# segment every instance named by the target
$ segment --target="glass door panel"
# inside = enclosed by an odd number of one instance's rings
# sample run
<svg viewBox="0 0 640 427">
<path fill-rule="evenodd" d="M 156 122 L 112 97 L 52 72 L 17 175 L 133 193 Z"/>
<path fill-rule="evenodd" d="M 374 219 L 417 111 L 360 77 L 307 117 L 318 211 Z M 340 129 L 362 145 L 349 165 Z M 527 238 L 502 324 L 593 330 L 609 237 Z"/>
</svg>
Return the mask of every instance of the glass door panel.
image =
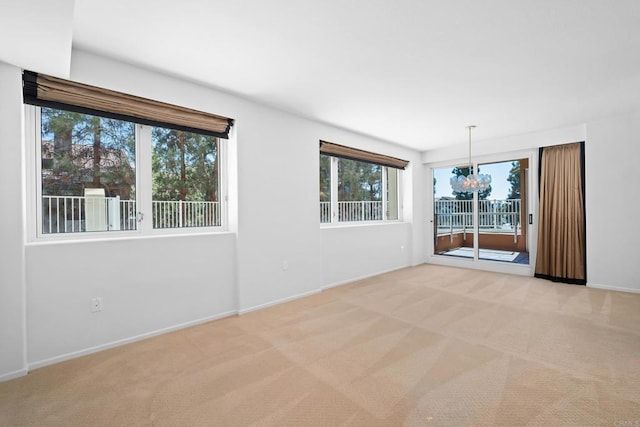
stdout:
<svg viewBox="0 0 640 427">
<path fill-rule="evenodd" d="M 434 254 L 474 259 L 473 237 L 474 233 L 473 194 L 457 193 L 453 191 L 450 182 L 451 178 L 463 174 L 468 175 L 468 167 L 460 167 L 453 166 L 433 169 L 434 178 L 433 185 L 434 211 L 433 209 Z"/>
<path fill-rule="evenodd" d="M 510 161 L 480 164 L 479 169 L 480 173 L 490 174 L 492 178 L 491 188 L 485 192 L 479 193 L 478 208 L 478 237 L 479 259 L 512 263 L 529 264 L 529 258 L 527 240 L 527 228 L 526 215 L 527 211 L 526 198 L 528 159 L 519 159 Z"/>
</svg>

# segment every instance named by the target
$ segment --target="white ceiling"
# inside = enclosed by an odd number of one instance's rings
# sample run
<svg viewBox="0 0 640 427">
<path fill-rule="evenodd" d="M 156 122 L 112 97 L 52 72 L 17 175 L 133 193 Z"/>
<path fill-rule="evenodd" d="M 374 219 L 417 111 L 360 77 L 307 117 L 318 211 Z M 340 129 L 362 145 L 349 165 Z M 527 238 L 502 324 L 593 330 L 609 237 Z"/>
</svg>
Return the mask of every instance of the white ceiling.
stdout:
<svg viewBox="0 0 640 427">
<path fill-rule="evenodd" d="M 37 4 L 32 0 L 0 0 L 0 60 L 22 68 L 65 78 L 69 78 L 72 47 L 72 39 L 74 0 L 38 0 Z"/>
<path fill-rule="evenodd" d="M 73 27 L 73 46 L 219 88 L 281 109 L 420 150 L 426 150 L 467 141 L 466 125 L 477 124 L 473 140 L 490 139 L 571 125 L 640 108 L 640 0 L 223 0 L 154 0 L 75 0 Z"/>
</svg>

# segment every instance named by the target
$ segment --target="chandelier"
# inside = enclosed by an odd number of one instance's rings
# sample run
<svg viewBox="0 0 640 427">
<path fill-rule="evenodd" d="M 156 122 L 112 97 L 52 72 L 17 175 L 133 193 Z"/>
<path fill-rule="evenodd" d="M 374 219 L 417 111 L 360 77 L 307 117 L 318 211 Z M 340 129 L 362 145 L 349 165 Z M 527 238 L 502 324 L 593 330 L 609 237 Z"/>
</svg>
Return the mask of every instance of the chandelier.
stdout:
<svg viewBox="0 0 640 427">
<path fill-rule="evenodd" d="M 453 191 L 457 193 L 472 193 L 487 190 L 491 183 L 491 176 L 488 174 L 473 174 L 473 164 L 471 158 L 471 130 L 477 126 L 471 125 L 467 127 L 469 134 L 469 175 L 465 177 L 464 175 L 455 176 L 451 177 L 450 181 Z"/>
</svg>

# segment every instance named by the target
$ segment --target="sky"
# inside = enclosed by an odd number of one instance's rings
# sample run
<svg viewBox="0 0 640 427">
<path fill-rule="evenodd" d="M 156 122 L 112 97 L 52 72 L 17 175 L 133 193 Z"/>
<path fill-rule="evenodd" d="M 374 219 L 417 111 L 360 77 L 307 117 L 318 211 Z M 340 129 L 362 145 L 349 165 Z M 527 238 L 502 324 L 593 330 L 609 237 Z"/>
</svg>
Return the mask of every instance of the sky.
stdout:
<svg viewBox="0 0 640 427">
<path fill-rule="evenodd" d="M 491 186 L 492 190 L 488 199 L 506 199 L 510 189 L 510 184 L 507 180 L 511 166 L 511 161 L 506 162 L 480 165 L 480 173 L 485 174 L 490 174 L 492 178 Z M 453 167 L 444 167 L 446 168 L 434 169 L 434 177 L 436 178 L 435 195 L 436 198 L 445 197 L 453 197 L 452 190 L 450 184 L 450 178 Z"/>
</svg>

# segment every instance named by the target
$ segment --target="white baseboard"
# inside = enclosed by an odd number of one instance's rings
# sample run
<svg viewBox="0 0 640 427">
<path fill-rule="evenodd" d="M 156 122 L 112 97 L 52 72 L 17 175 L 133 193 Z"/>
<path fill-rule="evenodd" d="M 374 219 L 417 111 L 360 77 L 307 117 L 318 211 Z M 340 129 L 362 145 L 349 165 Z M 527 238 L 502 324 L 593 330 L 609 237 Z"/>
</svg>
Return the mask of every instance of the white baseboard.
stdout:
<svg viewBox="0 0 640 427">
<path fill-rule="evenodd" d="M 587 287 L 608 290 L 623 292 L 636 293 L 640 293 L 640 289 L 633 288 L 619 287 L 601 284 L 599 284 L 587 282 Z"/>
<path fill-rule="evenodd" d="M 391 272 L 410 267 L 409 265 L 403 266 L 384 270 L 378 272 L 365 275 L 337 282 L 332 283 L 321 287 L 321 290 L 327 290 L 335 287 L 340 286 L 362 280 L 372 277 Z"/>
<path fill-rule="evenodd" d="M 303 293 L 281 299 L 276 300 L 266 303 L 244 309 L 239 310 L 238 314 L 242 315 L 250 312 L 262 309 L 276 305 L 294 300 L 319 293 L 322 290 L 313 290 L 308 292 Z"/>
<path fill-rule="evenodd" d="M 24 376 L 28 374 L 28 368 L 24 368 L 19 370 L 7 373 L 0 375 L 0 382 L 8 381 L 17 378 Z"/>
<path fill-rule="evenodd" d="M 163 334 L 186 328 L 211 321 L 239 314 L 236 310 L 232 310 L 211 316 L 152 331 L 131 337 L 72 352 L 51 358 L 29 363 L 28 368 L 29 371 L 35 369 L 75 358 L 131 343 Z"/>
</svg>

